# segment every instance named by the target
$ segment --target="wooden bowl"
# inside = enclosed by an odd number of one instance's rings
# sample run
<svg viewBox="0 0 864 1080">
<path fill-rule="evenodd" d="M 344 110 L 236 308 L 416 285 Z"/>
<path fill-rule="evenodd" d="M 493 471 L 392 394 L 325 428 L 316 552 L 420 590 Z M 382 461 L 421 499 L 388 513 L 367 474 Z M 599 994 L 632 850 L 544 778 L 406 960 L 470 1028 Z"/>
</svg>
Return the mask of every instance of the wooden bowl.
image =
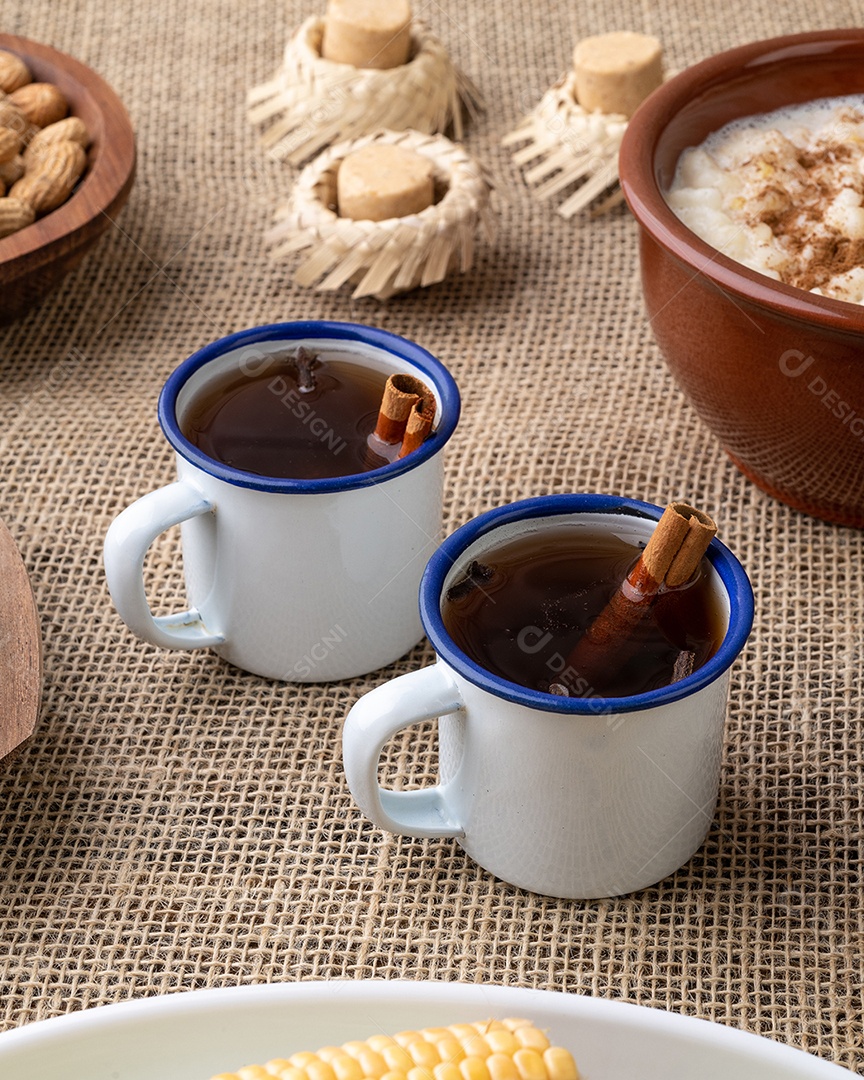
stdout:
<svg viewBox="0 0 864 1080">
<path fill-rule="evenodd" d="M 68 99 L 71 113 L 83 119 L 91 136 L 87 171 L 68 201 L 26 228 L 0 239 L 0 322 L 12 321 L 42 299 L 73 268 L 109 227 L 128 197 L 134 178 L 136 157 L 134 136 L 128 115 L 118 97 L 101 77 L 77 60 L 49 46 L 14 35 L 0 34 L 0 48 L 17 54 L 28 64 L 35 80 L 55 83 Z"/>
</svg>

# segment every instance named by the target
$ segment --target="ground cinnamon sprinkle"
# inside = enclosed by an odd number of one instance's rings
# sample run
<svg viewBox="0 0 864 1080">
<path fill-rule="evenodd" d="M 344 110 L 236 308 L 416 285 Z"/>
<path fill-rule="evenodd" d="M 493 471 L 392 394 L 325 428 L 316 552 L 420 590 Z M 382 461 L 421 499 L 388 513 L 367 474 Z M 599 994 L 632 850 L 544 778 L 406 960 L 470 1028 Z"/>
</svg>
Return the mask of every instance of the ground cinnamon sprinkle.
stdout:
<svg viewBox="0 0 864 1080">
<path fill-rule="evenodd" d="M 800 189 L 795 191 L 793 204 L 789 205 L 790 193 L 773 181 L 767 183 L 757 196 L 756 203 L 768 207 L 748 216 L 750 222 L 767 224 L 790 257 L 789 266 L 780 270 L 781 281 L 808 291 L 823 286 L 834 277 L 864 265 L 864 239 L 850 239 L 825 222 L 826 211 L 837 196 L 848 184 L 840 179 L 836 166 L 853 158 L 852 148 L 847 145 L 830 140 L 814 149 L 800 149 L 795 159 L 805 175 L 800 176 Z M 775 203 L 784 204 L 782 209 L 776 209 Z"/>
<path fill-rule="evenodd" d="M 827 99 L 734 122 L 683 154 L 667 199 L 680 218 L 694 231 L 729 256 L 790 286 L 864 304 L 864 99 L 851 97 L 838 100 Z"/>
</svg>

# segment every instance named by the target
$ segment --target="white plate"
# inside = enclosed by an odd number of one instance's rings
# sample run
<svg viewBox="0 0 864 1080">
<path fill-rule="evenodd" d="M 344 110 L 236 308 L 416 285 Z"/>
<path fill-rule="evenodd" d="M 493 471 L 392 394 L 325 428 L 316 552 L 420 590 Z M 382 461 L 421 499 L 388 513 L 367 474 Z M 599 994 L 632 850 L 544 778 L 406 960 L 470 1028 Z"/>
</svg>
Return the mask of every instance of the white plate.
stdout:
<svg viewBox="0 0 864 1080">
<path fill-rule="evenodd" d="M 738 1030 L 658 1010 L 596 998 L 496 986 L 402 981 L 332 981 L 316 983 L 275 984 L 189 992 L 122 1003 L 51 1019 L 0 1034 L 0 1077 L 21 1080 L 208 1080 L 212 1075 L 294 1052 L 405 1029 L 508 1016 L 526 1016 L 548 1031 L 554 1042 L 572 1050 L 584 1080 L 841 1080 L 855 1075 L 846 1070 L 783 1045 Z"/>
</svg>

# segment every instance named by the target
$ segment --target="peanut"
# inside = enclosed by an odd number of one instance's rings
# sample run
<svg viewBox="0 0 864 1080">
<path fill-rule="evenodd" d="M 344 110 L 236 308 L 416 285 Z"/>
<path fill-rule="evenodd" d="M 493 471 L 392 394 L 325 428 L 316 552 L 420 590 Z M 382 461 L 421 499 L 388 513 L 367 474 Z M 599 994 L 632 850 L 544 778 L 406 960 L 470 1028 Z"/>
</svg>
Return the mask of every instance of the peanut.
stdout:
<svg viewBox="0 0 864 1080">
<path fill-rule="evenodd" d="M 19 134 L 11 129 L 0 126 L 0 165 L 12 160 L 18 155 L 21 149 L 21 140 Z"/>
<path fill-rule="evenodd" d="M 19 134 L 23 134 L 29 126 L 28 122 L 19 108 L 12 102 L 10 97 L 3 95 L 0 99 L 0 126 L 7 127 L 18 132 Z"/>
<path fill-rule="evenodd" d="M 0 197 L 0 237 L 4 237 L 32 223 L 35 219 L 35 213 L 31 206 L 13 197 Z"/>
<path fill-rule="evenodd" d="M 80 144 L 66 140 L 46 148 L 31 172 L 28 168 L 23 177 L 12 186 L 9 196 L 28 203 L 38 215 L 45 214 L 65 202 L 86 167 L 88 157 Z"/>
<path fill-rule="evenodd" d="M 7 162 L 0 165 L 0 178 L 6 186 L 11 186 L 25 174 L 25 166 L 23 158 L 19 155 Z"/>
<path fill-rule="evenodd" d="M 24 153 L 24 158 L 28 169 L 34 167 L 36 161 L 42 157 L 48 147 L 62 141 L 69 141 L 77 143 L 85 148 L 89 145 L 90 139 L 86 126 L 80 118 L 73 116 L 67 118 L 47 126 L 36 132 Z"/>
<path fill-rule="evenodd" d="M 15 54 L 5 50 L 0 50 L 0 89 L 6 93 L 11 93 L 32 81 L 32 76 L 25 62 Z"/>
<path fill-rule="evenodd" d="M 9 102 L 18 107 L 28 122 L 43 128 L 64 118 L 69 110 L 68 102 L 62 92 L 51 83 L 30 83 L 9 94 Z"/>
</svg>

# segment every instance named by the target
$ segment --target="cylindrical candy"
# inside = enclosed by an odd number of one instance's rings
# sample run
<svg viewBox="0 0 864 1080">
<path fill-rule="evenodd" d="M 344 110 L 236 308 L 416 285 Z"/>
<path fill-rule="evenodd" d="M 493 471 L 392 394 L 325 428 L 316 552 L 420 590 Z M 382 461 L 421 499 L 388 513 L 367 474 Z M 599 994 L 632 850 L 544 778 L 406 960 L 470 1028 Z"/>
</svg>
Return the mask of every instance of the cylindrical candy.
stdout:
<svg viewBox="0 0 864 1080">
<path fill-rule="evenodd" d="M 655 37 L 628 31 L 620 31 L 585 38 L 577 44 L 574 51 L 574 66 L 577 101 L 588 111 L 598 110 L 606 114 L 621 114 L 630 118 L 641 102 L 663 82 L 661 43 Z"/>
<path fill-rule="evenodd" d="M 420 212 L 432 204 L 434 197 L 433 167 L 431 161 L 422 155 L 397 145 L 373 144 L 348 155 L 339 166 L 337 177 L 337 197 L 340 216 L 360 220 L 381 221 Z"/>
<path fill-rule="evenodd" d="M 388 69 L 405 64 L 410 58 L 412 13 L 409 0 L 328 0 L 322 46 L 322 55 L 325 59 L 359 68 Z"/>
</svg>

